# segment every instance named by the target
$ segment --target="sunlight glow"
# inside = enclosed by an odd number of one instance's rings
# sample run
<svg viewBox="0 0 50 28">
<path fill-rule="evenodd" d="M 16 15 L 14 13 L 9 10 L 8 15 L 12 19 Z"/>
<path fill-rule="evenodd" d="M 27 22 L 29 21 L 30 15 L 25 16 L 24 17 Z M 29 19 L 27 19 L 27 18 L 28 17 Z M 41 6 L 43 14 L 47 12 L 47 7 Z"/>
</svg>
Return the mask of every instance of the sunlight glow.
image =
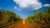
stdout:
<svg viewBox="0 0 50 28">
<path fill-rule="evenodd" d="M 23 20 L 23 24 L 25 24 L 25 20 Z"/>
<path fill-rule="evenodd" d="M 25 24 L 25 20 L 27 19 L 27 15 L 26 17 L 21 17 L 22 21 L 23 19 L 23 24 Z"/>
</svg>

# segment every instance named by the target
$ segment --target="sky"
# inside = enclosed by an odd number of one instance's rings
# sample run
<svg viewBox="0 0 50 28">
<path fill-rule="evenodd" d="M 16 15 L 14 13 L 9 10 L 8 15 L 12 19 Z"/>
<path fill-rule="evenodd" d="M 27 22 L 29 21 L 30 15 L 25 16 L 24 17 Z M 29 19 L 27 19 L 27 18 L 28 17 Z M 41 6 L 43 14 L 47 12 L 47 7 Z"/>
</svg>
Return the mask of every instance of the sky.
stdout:
<svg viewBox="0 0 50 28">
<path fill-rule="evenodd" d="M 45 7 L 50 5 L 50 0 L 0 0 L 0 9 L 4 9 L 13 11 L 17 13 L 18 15 L 22 16 L 26 16 L 34 14 L 35 12 L 32 11 L 37 10 L 43 7 L 44 5 Z"/>
</svg>

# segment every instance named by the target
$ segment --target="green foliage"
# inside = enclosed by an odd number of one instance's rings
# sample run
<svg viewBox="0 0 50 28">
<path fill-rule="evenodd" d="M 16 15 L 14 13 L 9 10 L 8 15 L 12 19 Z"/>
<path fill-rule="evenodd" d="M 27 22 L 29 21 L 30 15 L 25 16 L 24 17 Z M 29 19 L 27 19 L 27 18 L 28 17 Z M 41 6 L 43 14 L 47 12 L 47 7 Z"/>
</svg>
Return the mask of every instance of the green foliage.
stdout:
<svg viewBox="0 0 50 28">
<path fill-rule="evenodd" d="M 42 20 L 43 21 L 44 19 L 45 23 L 48 23 L 48 11 L 44 11 L 44 13 L 40 12 L 42 11 L 37 11 L 35 15 L 36 16 L 28 16 L 28 18 L 27 18 L 30 23 L 34 22 L 40 24 Z M 50 11 L 50 8 L 49 9 Z"/>
<path fill-rule="evenodd" d="M 0 26 L 1 26 L 5 25 L 4 26 L 8 25 L 8 23 L 12 24 L 10 23 L 15 23 L 21 20 L 19 16 L 16 16 L 16 13 L 10 11 L 4 10 L 0 10 Z"/>
<path fill-rule="evenodd" d="M 48 13 L 50 13 L 50 7 L 48 7 Z"/>
<path fill-rule="evenodd" d="M 50 28 L 50 6 L 48 9 L 48 28 Z"/>
</svg>

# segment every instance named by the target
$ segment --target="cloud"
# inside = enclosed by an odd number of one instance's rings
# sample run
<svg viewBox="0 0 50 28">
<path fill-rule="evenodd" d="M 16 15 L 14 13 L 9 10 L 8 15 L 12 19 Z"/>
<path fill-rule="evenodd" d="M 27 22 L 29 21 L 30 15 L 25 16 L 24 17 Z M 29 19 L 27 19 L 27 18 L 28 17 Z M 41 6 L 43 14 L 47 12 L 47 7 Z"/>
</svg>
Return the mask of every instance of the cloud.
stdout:
<svg viewBox="0 0 50 28">
<path fill-rule="evenodd" d="M 36 10 L 40 9 L 41 7 L 42 9 L 42 4 L 40 3 L 36 3 L 38 4 L 33 4 L 33 8 Z"/>
<path fill-rule="evenodd" d="M 45 4 L 42 6 L 46 7 L 50 7 L 50 4 Z"/>
<path fill-rule="evenodd" d="M 41 1 L 40 3 L 39 0 L 13 0 L 14 2 L 20 6 L 20 8 L 26 8 L 30 6 L 31 5 L 34 9 L 38 9 L 42 7 Z"/>
</svg>

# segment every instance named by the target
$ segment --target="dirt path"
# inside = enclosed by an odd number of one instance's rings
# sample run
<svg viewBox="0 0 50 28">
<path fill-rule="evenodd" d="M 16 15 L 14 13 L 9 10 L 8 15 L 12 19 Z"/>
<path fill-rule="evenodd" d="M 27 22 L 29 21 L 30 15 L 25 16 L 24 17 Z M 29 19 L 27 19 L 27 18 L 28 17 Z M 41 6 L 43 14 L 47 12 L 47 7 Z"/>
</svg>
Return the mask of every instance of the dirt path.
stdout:
<svg viewBox="0 0 50 28">
<path fill-rule="evenodd" d="M 27 22 L 26 20 L 24 25 L 22 20 L 21 23 L 20 21 L 18 24 L 17 23 L 15 28 L 31 28 L 31 27 Z"/>
<path fill-rule="evenodd" d="M 17 23 L 16 24 L 11 26 L 11 28 L 39 28 L 39 25 L 35 23 L 33 23 L 33 27 L 31 23 L 30 25 L 26 20 L 24 25 L 22 20 L 21 22 Z M 9 26 L 9 28 L 10 28 L 10 27 Z"/>
</svg>

